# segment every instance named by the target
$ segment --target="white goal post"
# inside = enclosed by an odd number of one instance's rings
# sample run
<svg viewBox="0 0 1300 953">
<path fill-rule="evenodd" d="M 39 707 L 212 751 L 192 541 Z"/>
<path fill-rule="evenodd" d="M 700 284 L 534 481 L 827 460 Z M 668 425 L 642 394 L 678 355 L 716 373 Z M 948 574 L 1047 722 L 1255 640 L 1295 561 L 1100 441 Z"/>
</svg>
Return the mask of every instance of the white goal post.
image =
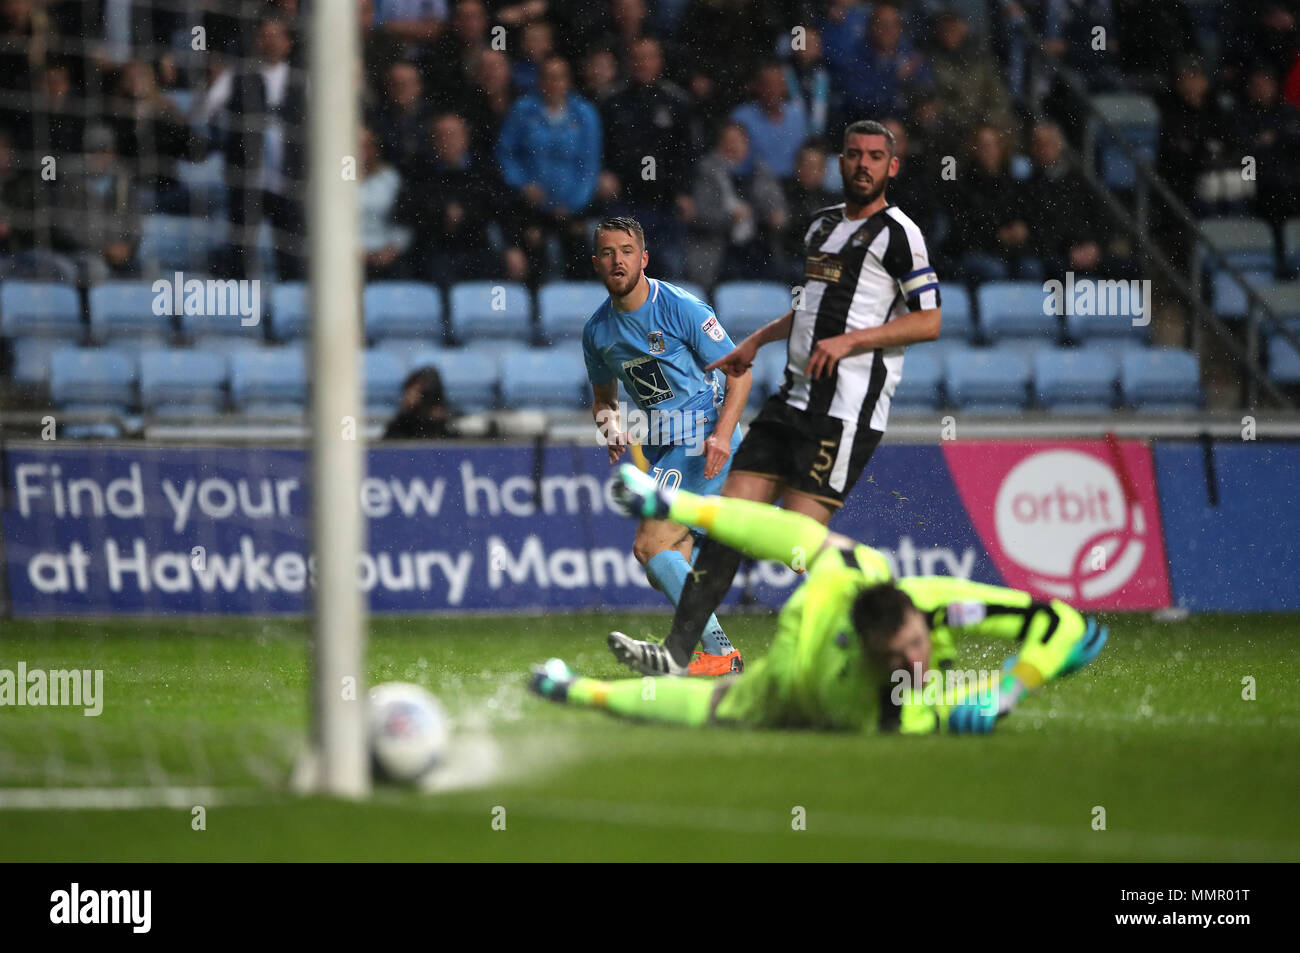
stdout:
<svg viewBox="0 0 1300 953">
<path fill-rule="evenodd" d="M 364 641 L 366 609 L 357 579 L 357 557 L 364 544 L 364 527 L 358 496 L 364 460 L 364 434 L 358 362 L 361 343 L 359 231 L 357 186 L 359 101 L 359 42 L 356 6 L 351 0 L 317 0 L 310 13 L 309 73 L 307 246 L 310 288 L 311 340 L 310 356 L 312 459 L 312 536 L 317 568 L 313 622 L 313 724 L 318 770 L 316 789 L 323 794 L 360 799 L 369 793 L 370 780 L 365 731 Z M 344 175 L 349 162 L 354 174 Z"/>
</svg>

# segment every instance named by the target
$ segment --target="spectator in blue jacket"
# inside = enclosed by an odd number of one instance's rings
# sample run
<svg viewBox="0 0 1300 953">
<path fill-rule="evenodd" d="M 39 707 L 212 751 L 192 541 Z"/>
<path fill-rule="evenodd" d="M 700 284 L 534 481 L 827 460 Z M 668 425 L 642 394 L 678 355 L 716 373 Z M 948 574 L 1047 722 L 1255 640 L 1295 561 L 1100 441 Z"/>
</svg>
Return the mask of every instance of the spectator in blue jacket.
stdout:
<svg viewBox="0 0 1300 953">
<path fill-rule="evenodd" d="M 879 1 L 871 7 L 866 45 L 846 57 L 831 59 L 831 49 L 827 43 L 827 60 L 843 98 L 840 124 L 870 116 L 906 114 L 912 91 L 930 80 L 928 65 L 904 32 L 901 15 L 896 5 Z"/>
<path fill-rule="evenodd" d="M 788 99 L 785 77 L 779 63 L 772 61 L 760 65 L 753 83 L 755 98 L 734 110 L 730 118 L 746 128 L 753 151 L 764 160 L 772 174 L 783 181 L 793 176 L 797 153 L 809 135 L 808 120 L 801 99 Z"/>
<path fill-rule="evenodd" d="M 539 92 L 521 97 L 508 113 L 495 151 L 505 182 L 520 197 L 524 212 L 518 218 L 523 231 L 523 247 L 529 252 L 534 269 L 545 266 L 547 271 L 557 272 L 563 265 L 572 277 L 584 274 L 583 266 L 588 253 L 585 217 L 595 195 L 602 162 L 601 125 L 597 111 L 587 100 L 571 92 L 570 68 L 562 57 L 551 57 L 543 63 L 539 77 Z"/>
</svg>

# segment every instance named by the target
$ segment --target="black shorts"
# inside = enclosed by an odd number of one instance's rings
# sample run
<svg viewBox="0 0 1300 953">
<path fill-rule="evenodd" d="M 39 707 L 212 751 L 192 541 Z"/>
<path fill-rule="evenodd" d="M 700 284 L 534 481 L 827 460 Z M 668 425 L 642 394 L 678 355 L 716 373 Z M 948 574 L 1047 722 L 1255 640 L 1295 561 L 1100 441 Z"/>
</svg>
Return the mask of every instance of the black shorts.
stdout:
<svg viewBox="0 0 1300 953">
<path fill-rule="evenodd" d="M 812 415 L 791 407 L 775 395 L 767 400 L 749 428 L 731 463 L 731 473 L 746 472 L 772 478 L 789 488 L 839 508 L 857 481 L 884 434 L 880 431 L 857 427 L 833 417 Z"/>
</svg>

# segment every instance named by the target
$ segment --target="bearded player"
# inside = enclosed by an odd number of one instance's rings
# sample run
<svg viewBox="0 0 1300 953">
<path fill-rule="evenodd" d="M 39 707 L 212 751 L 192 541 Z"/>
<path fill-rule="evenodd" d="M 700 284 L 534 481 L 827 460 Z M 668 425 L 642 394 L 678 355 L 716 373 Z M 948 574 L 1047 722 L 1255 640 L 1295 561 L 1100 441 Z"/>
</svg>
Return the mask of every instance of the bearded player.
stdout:
<svg viewBox="0 0 1300 953">
<path fill-rule="evenodd" d="M 901 731 L 905 733 L 987 733 L 1026 696 L 1051 680 L 1077 672 L 1100 654 L 1109 632 L 1060 600 L 1038 601 L 1025 592 L 948 577 L 914 577 L 892 582 L 888 562 L 878 551 L 830 531 L 812 518 L 755 502 L 664 490 L 633 467 L 623 466 L 616 495 L 630 514 L 645 518 L 666 519 L 703 529 L 709 537 L 757 559 L 778 559 L 790 565 L 801 554 L 811 554 L 804 580 L 779 612 L 777 635 L 767 656 L 751 663 L 744 674 L 714 682 L 666 677 L 606 681 L 577 677 L 558 659 L 533 670 L 531 689 L 549 700 L 604 710 L 630 718 L 687 725 L 730 724 L 752 727 Z M 920 689 L 914 674 L 947 669 L 957 660 L 956 641 L 968 633 L 1005 639 L 1017 649 L 990 683 L 965 683 L 958 698 Z"/>
<path fill-rule="evenodd" d="M 909 217 L 886 201 L 886 185 L 899 169 L 891 131 L 880 123 L 862 120 L 846 128 L 840 160 L 845 202 L 817 212 L 805 231 L 805 282 L 794 309 L 747 337 L 734 351 L 709 366 L 733 375 L 747 373 L 760 347 L 783 341 L 787 358 L 783 387 L 764 404 L 736 454 L 721 496 L 774 503 L 826 525 L 857 481 L 884 433 L 893 394 L 902 376 L 905 345 L 938 338 L 941 320 L 938 279 L 930 263 L 924 237 Z M 733 582 L 742 554 L 712 538 L 703 543 L 676 610 L 670 632 L 662 645 L 611 632 L 608 642 L 617 659 L 643 674 L 686 675 L 688 661 L 705 624 Z"/>
<path fill-rule="evenodd" d="M 619 414 L 619 382 L 642 417 L 646 458 L 656 484 L 703 493 L 719 493 L 728 475 L 731 457 L 740 441 L 736 428 L 753 380 L 748 370 L 726 376 L 705 366 L 722 361 L 734 346 L 710 307 L 679 287 L 643 274 L 649 259 L 642 227 L 634 218 L 616 217 L 604 220 L 596 227 L 593 265 L 610 296 L 584 325 L 583 350 L 593 396 L 592 414 L 608 446 L 611 466 L 621 458 L 630 442 Z M 691 532 L 679 524 L 658 518 L 641 518 L 632 547 L 651 580 L 676 606 L 690 570 L 694 547 Z M 702 649 L 683 668 L 683 674 L 714 675 L 740 671 L 744 663 L 710 609 L 701 620 Z"/>
</svg>

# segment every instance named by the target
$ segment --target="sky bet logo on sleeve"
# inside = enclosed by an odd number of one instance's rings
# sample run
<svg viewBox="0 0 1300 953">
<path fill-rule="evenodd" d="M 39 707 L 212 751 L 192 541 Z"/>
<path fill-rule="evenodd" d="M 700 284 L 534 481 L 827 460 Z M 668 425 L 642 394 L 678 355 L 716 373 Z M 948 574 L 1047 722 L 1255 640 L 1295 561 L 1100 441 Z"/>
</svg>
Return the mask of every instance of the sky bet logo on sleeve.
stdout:
<svg viewBox="0 0 1300 953">
<path fill-rule="evenodd" d="M 623 362 L 622 367 L 628 381 L 630 381 L 636 393 L 638 401 L 642 406 L 650 406 L 672 398 L 674 393 L 658 361 L 651 356 L 644 356 Z"/>
</svg>

